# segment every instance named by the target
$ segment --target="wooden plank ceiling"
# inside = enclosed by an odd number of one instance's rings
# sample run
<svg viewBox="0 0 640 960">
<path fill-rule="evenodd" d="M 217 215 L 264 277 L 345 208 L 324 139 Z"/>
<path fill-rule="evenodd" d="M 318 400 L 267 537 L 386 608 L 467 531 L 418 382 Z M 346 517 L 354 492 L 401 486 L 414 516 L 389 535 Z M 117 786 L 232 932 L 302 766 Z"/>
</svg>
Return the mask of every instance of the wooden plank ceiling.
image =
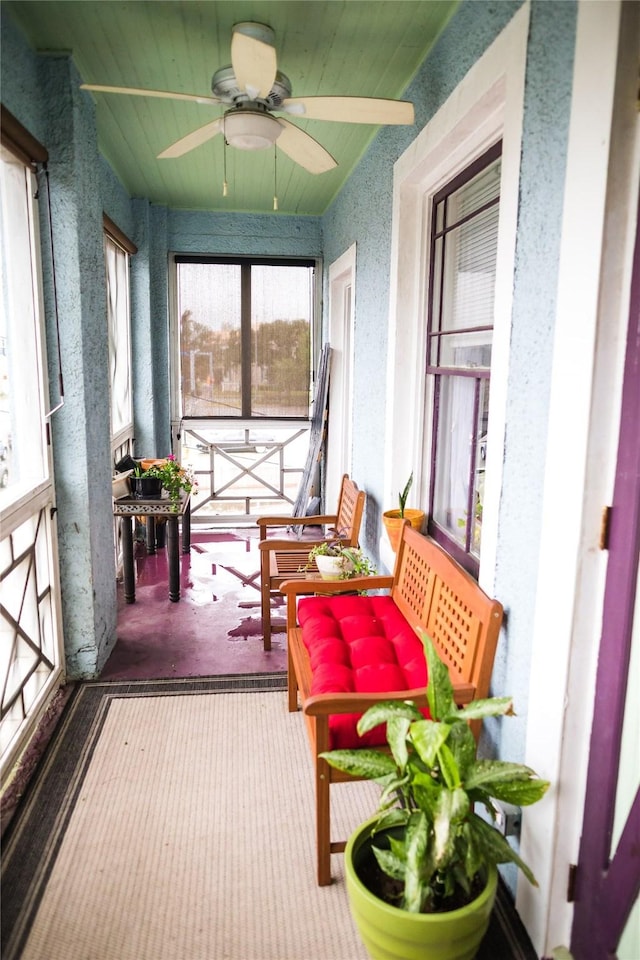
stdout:
<svg viewBox="0 0 640 960">
<path fill-rule="evenodd" d="M 264 22 L 273 28 L 279 68 L 292 82 L 292 96 L 343 95 L 400 98 L 456 5 L 457 0 L 277 0 L 259 0 L 130 2 L 59 0 L 4 0 L 4 7 L 37 51 L 70 51 L 84 83 L 158 89 L 209 95 L 213 71 L 230 63 L 231 26 L 240 21 Z M 99 147 L 130 194 L 178 209 L 236 212 L 272 212 L 275 169 L 280 213 L 319 215 L 326 210 L 379 128 L 370 125 L 289 118 L 314 136 L 338 161 L 338 168 L 318 175 L 308 173 L 282 153 L 271 148 L 254 152 L 226 148 L 220 135 L 179 158 L 158 160 L 157 154 L 181 137 L 222 115 L 225 107 L 94 92 Z M 221 195 L 225 162 L 228 196 Z"/>
</svg>

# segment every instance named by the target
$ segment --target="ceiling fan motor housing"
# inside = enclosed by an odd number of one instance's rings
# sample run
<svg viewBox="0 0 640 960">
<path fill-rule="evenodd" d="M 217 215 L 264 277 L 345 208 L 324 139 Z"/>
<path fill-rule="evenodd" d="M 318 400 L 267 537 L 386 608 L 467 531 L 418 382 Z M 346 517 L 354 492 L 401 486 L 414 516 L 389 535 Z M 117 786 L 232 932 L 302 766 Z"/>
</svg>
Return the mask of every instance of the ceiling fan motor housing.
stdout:
<svg viewBox="0 0 640 960">
<path fill-rule="evenodd" d="M 224 103 L 233 104 L 240 104 L 249 100 L 249 95 L 239 87 L 232 66 L 227 66 L 217 70 L 213 75 L 211 83 L 211 88 L 214 96 Z M 283 102 L 291 96 L 292 89 L 290 79 L 278 70 L 273 86 L 267 97 L 258 101 L 270 110 L 279 110 Z"/>
</svg>

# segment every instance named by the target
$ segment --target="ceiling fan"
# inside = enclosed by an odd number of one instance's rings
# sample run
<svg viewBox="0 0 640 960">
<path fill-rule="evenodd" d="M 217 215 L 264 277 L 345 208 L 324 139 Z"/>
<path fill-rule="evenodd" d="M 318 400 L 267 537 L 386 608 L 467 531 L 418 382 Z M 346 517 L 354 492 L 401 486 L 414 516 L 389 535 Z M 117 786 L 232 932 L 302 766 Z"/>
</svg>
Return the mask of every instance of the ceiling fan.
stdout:
<svg viewBox="0 0 640 960">
<path fill-rule="evenodd" d="M 211 78 L 212 96 L 82 83 L 81 88 L 95 92 L 154 97 L 193 102 L 206 105 L 229 105 L 223 116 L 200 127 L 173 143 L 159 154 L 159 159 L 178 158 L 222 133 L 228 145 L 245 150 L 258 150 L 275 144 L 295 162 L 311 173 L 320 174 L 337 166 L 337 162 L 325 148 L 309 134 L 283 117 L 274 117 L 274 111 L 302 118 L 368 124 L 412 124 L 414 120 L 413 103 L 406 101 L 379 98 L 336 96 L 291 97 L 292 89 L 289 79 L 278 70 L 273 31 L 268 25 L 251 22 L 242 22 L 232 26 L 231 65 L 218 69 Z"/>
</svg>

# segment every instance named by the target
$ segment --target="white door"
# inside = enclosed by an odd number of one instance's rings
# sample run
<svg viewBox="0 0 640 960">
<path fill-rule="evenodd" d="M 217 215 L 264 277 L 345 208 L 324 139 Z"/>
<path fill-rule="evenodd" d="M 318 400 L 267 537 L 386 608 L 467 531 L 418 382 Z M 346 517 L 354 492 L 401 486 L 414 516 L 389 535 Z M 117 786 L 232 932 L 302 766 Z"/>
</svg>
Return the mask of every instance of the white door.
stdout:
<svg viewBox="0 0 640 960">
<path fill-rule="evenodd" d="M 351 473 L 352 434 L 353 345 L 354 339 L 356 245 L 354 244 L 329 267 L 329 340 L 331 347 L 331 364 L 329 386 L 329 413 L 328 422 L 325 489 L 325 507 L 328 512 L 334 511 L 337 505 L 342 474 Z"/>
</svg>

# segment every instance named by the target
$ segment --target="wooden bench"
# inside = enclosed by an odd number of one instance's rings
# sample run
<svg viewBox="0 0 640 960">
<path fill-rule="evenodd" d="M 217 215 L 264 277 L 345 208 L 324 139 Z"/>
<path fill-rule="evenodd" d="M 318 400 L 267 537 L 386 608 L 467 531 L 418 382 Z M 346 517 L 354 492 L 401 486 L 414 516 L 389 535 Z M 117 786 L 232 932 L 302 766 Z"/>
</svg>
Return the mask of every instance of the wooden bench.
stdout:
<svg viewBox="0 0 640 960">
<path fill-rule="evenodd" d="M 401 537 L 393 576 L 376 576 L 348 581 L 353 591 L 376 591 L 374 595 L 345 597 L 336 595 L 345 590 L 345 582 L 317 581 L 314 597 L 299 598 L 310 590 L 308 584 L 290 580 L 280 586 L 287 599 L 288 665 L 288 707 L 292 713 L 302 706 L 315 768 L 317 863 L 318 885 L 331 883 L 331 853 L 344 851 L 345 841 L 331 841 L 330 818 L 330 784 L 353 779 L 330 766 L 319 754 L 337 747 L 365 747 L 384 743 L 384 730 L 377 728 L 378 741 L 360 741 L 351 731 L 360 715 L 376 701 L 391 699 L 412 699 L 426 709 L 426 664 L 419 632 L 424 631 L 430 636 L 450 672 L 457 704 L 488 696 L 494 657 L 503 615 L 502 604 L 488 597 L 479 586 L 436 542 L 416 532 L 406 523 Z M 350 668 L 344 665 L 345 654 L 339 652 L 342 641 L 336 634 L 347 634 L 357 622 L 366 633 L 348 648 L 352 661 L 370 653 L 374 660 L 378 651 L 384 651 L 385 663 L 380 667 L 380 679 L 403 672 L 405 683 L 394 680 L 389 690 L 376 685 L 376 663 L 367 663 L 362 671 L 353 671 L 354 679 L 361 675 L 365 692 L 354 683 L 351 690 L 345 689 Z M 385 662 L 388 655 L 405 657 L 404 667 Z M 337 654 L 340 664 L 335 668 L 322 661 Z M 328 685 L 335 669 L 336 689 L 326 690 Z M 471 724 L 476 740 L 479 735 L 480 721 Z M 419 653 L 406 652 L 415 640 Z M 413 682 L 422 670 L 421 681 Z M 333 616 L 338 618 L 335 628 L 332 624 Z"/>
</svg>

